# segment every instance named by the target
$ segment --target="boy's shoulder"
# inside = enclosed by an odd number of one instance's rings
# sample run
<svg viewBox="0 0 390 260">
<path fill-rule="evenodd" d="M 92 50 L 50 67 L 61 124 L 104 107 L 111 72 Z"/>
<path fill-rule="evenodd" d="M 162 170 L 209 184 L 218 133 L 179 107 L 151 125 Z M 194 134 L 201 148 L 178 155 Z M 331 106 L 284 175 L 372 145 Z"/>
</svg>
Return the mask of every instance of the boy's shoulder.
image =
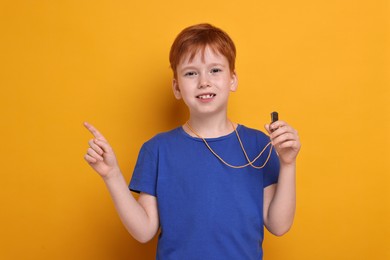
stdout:
<svg viewBox="0 0 390 260">
<path fill-rule="evenodd" d="M 179 126 L 172 129 L 166 131 L 160 132 L 156 134 L 150 139 L 147 141 L 159 141 L 174 137 L 179 135 L 181 131 L 181 126 Z"/>
<path fill-rule="evenodd" d="M 165 131 L 156 134 L 145 142 L 144 145 L 151 146 L 157 145 L 168 141 L 174 139 L 176 139 L 181 133 L 181 126 Z"/>
</svg>

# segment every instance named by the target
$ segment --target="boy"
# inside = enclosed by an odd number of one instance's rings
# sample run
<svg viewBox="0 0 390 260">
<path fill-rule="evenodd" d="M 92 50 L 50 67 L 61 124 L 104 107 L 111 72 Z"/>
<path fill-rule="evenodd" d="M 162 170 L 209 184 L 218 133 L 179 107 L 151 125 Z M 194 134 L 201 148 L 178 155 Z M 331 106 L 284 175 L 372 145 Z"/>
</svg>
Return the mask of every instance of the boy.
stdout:
<svg viewBox="0 0 390 260">
<path fill-rule="evenodd" d="M 287 232 L 292 225 L 295 209 L 295 168 L 296 158 L 300 148 L 300 142 L 296 131 L 285 122 L 279 121 L 265 127 L 270 136 L 273 150 L 268 146 L 270 139 L 261 132 L 229 121 L 227 114 L 228 97 L 231 91 L 236 91 L 238 82 L 235 66 L 236 49 L 233 42 L 225 32 L 209 24 L 199 24 L 184 29 L 176 38 L 171 48 L 170 61 L 174 76 L 172 85 L 175 97 L 184 101 L 189 110 L 190 115 L 187 123 L 168 132 L 158 134 L 142 146 L 129 188 L 124 180 L 112 149 L 105 138 L 92 125 L 85 123 L 86 128 L 96 137 L 89 141 L 89 146 L 85 159 L 102 177 L 113 199 L 115 206 L 124 225 L 131 235 L 140 242 L 148 242 L 160 230 L 156 259 L 262 259 L 263 224 L 272 233 L 279 236 Z M 128 189 L 140 193 L 137 202 Z"/>
</svg>

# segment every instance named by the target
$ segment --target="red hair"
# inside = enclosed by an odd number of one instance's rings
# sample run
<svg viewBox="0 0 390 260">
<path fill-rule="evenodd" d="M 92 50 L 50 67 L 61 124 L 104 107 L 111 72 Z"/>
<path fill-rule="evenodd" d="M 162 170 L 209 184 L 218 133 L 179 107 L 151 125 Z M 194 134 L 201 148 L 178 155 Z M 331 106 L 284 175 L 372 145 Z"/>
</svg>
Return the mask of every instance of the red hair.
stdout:
<svg viewBox="0 0 390 260">
<path fill-rule="evenodd" d="M 234 71 L 235 67 L 236 49 L 234 43 L 227 33 L 216 27 L 210 24 L 204 23 L 191 26 L 186 28 L 178 34 L 171 47 L 169 58 L 171 67 L 176 78 L 177 74 L 176 70 L 178 65 L 182 60 L 182 59 L 188 55 L 190 62 L 199 51 L 201 51 L 203 56 L 206 47 L 210 47 L 215 53 L 218 53 L 226 57 L 229 63 L 229 67 L 232 73 Z"/>
</svg>

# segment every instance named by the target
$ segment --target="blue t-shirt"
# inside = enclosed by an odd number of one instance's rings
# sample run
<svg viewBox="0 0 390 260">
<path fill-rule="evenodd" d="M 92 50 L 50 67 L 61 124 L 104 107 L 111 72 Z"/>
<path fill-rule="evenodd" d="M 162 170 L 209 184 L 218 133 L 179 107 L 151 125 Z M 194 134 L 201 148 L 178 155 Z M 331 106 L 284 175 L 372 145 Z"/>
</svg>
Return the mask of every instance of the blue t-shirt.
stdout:
<svg viewBox="0 0 390 260">
<path fill-rule="evenodd" d="M 211 153 L 201 139 L 192 137 L 185 132 L 181 126 L 168 132 L 158 134 L 142 146 L 129 187 L 132 191 L 149 193 L 157 198 L 160 223 L 160 231 L 156 259 L 197 259 L 234 259 L 262 259 L 262 243 L 264 234 L 263 225 L 263 188 L 277 182 L 279 173 L 279 159 L 274 151 L 265 167 L 259 170 L 250 166 L 240 169 L 231 168 L 225 165 Z M 235 133 L 233 132 L 225 136 L 206 139 L 212 149 L 228 163 L 234 165 L 242 165 L 247 163 Z M 260 131 L 248 128 L 242 125 L 238 125 L 237 129 L 249 158 L 253 160 L 269 142 L 269 137 Z M 269 147 L 255 163 L 256 166 L 263 165 L 268 155 Z"/>
</svg>

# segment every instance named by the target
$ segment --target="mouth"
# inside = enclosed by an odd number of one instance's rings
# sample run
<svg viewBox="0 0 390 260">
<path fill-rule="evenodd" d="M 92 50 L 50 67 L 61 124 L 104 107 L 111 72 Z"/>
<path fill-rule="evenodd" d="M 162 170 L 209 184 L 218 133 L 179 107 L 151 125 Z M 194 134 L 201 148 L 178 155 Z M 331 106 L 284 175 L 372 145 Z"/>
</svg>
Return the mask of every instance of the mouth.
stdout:
<svg viewBox="0 0 390 260">
<path fill-rule="evenodd" d="M 206 93 L 208 94 L 203 94 L 196 96 L 196 98 L 201 99 L 210 99 L 216 96 L 216 94 L 212 93 Z"/>
</svg>

